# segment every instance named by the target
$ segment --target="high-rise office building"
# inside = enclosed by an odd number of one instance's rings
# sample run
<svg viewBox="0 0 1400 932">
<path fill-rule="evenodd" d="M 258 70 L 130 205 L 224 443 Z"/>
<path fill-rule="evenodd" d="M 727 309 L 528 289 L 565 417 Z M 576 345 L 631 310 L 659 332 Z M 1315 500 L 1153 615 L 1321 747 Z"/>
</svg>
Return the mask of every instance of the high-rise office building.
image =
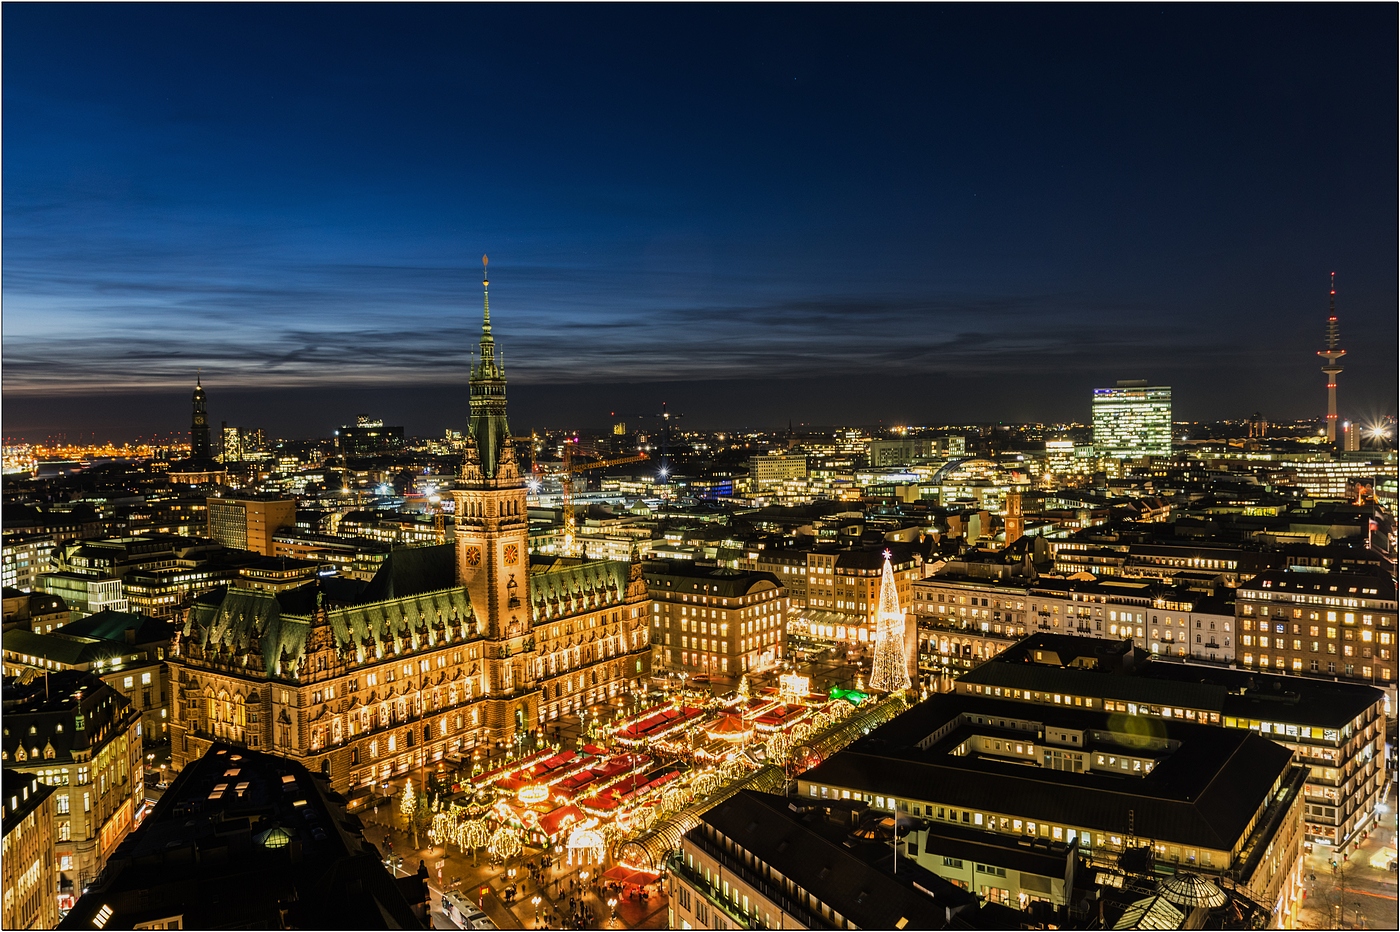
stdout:
<svg viewBox="0 0 1400 932">
<path fill-rule="evenodd" d="M 295 524 L 296 500 L 292 498 L 250 496 L 208 498 L 208 520 L 209 536 L 227 547 L 250 550 L 266 556 L 274 555 L 273 535 L 279 530 Z"/>
<path fill-rule="evenodd" d="M 807 475 L 807 460 L 804 454 L 781 454 L 771 452 L 767 455 L 750 457 L 749 463 L 751 482 L 754 490 L 763 490 L 779 486 L 788 479 L 800 479 Z"/>
<path fill-rule="evenodd" d="M 1095 450 L 1101 455 L 1113 457 L 1165 456 L 1171 454 L 1172 416 L 1171 388 L 1167 386 L 1149 386 L 1145 380 L 1119 380 L 1114 388 L 1095 389 L 1092 404 Z"/>
<path fill-rule="evenodd" d="M 386 426 L 382 420 L 362 414 L 357 416 L 355 426 L 343 426 L 335 431 L 334 436 L 337 452 L 349 456 L 368 456 L 396 451 L 402 449 L 404 442 L 404 430 L 402 426 Z"/>
</svg>

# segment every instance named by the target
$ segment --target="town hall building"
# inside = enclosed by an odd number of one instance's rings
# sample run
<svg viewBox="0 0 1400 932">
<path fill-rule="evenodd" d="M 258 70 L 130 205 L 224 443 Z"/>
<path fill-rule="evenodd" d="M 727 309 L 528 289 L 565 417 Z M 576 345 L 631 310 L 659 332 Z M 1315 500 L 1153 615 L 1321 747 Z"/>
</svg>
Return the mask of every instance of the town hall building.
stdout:
<svg viewBox="0 0 1400 932">
<path fill-rule="evenodd" d="M 486 296 L 479 360 L 471 371 L 469 441 L 454 494 L 455 543 L 394 551 L 370 583 L 333 577 L 278 593 L 234 586 L 204 595 L 188 611 L 169 662 L 173 689 L 172 760 L 176 769 L 201 756 L 216 741 L 289 757 L 329 777 L 333 788 L 343 793 L 446 758 L 470 759 L 495 750 L 516 747 L 550 721 L 633 690 L 651 673 L 646 589 L 640 563 L 530 555 L 525 490 L 506 421 L 505 373 L 496 356 Z"/>
</svg>

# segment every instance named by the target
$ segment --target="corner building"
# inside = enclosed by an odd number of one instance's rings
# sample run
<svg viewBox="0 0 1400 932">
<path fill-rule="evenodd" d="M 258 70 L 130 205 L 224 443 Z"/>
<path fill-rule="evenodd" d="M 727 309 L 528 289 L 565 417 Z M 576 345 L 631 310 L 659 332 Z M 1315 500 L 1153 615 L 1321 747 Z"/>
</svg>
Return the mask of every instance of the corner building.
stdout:
<svg viewBox="0 0 1400 932">
<path fill-rule="evenodd" d="M 512 449 L 506 415 L 505 374 L 496 357 L 487 302 L 485 306 L 479 360 L 471 372 L 471 419 L 455 500 L 455 544 L 395 550 L 368 585 L 347 579 L 327 579 L 278 593 L 235 586 L 205 596 L 190 610 L 170 663 L 176 702 L 172 712 L 172 761 L 177 768 L 201 757 L 217 741 L 288 757 L 328 777 L 334 790 L 345 793 L 446 758 L 468 758 L 515 746 L 548 721 L 636 688 L 651 673 L 646 587 L 639 563 L 534 557 L 528 551 L 526 490 Z"/>
</svg>

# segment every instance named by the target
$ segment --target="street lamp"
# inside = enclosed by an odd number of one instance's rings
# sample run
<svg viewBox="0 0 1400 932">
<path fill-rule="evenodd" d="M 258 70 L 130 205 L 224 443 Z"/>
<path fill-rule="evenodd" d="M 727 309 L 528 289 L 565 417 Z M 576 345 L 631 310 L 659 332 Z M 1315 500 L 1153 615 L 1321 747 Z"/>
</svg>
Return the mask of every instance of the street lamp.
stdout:
<svg viewBox="0 0 1400 932">
<path fill-rule="evenodd" d="M 537 927 L 539 922 L 539 909 L 541 901 L 541 896 L 537 894 L 530 899 L 535 908 L 535 920 Z"/>
<path fill-rule="evenodd" d="M 616 897 L 610 897 L 607 901 L 610 908 L 612 921 L 616 921 L 617 916 L 616 909 L 618 901 Z"/>
</svg>

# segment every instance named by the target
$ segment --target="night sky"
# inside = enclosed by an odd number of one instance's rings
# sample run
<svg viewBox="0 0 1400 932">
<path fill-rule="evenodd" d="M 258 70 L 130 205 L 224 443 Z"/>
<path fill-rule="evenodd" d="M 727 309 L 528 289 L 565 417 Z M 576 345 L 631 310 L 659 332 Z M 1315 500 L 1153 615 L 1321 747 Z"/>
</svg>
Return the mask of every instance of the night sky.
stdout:
<svg viewBox="0 0 1400 932">
<path fill-rule="evenodd" d="M 1326 408 L 1320 361 L 1329 272 L 1336 271 L 1343 342 L 1342 415 L 1365 418 L 1397 410 L 1397 8 L 1393 5 L 864 6 L 5 5 L 3 9 L 3 431 L 8 436 L 95 432 L 100 440 L 185 428 L 195 368 L 203 368 L 212 418 L 289 435 L 319 435 L 365 411 L 424 435 L 464 425 L 466 370 L 480 324 L 480 255 L 491 254 L 493 320 L 508 372 L 513 428 L 602 425 L 670 404 L 694 427 L 1087 419 L 1090 388 L 1133 377 L 1174 386 L 1177 418 L 1321 416 Z"/>
</svg>

